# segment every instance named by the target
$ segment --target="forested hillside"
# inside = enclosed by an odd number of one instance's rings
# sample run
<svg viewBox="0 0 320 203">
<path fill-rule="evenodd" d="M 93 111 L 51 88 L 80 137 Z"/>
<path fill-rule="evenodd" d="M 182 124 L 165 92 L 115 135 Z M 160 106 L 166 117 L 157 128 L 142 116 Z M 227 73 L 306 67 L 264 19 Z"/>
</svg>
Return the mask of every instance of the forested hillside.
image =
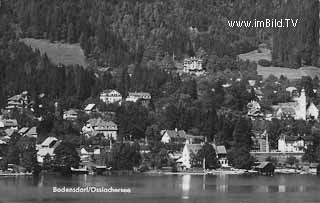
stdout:
<svg viewBox="0 0 320 203">
<path fill-rule="evenodd" d="M 319 45 L 319 0 L 310 0 L 306 1 L 298 0 L 291 0 L 289 1 L 282 1 L 279 9 L 275 15 L 277 19 L 283 18 L 294 19 L 298 19 L 298 23 L 296 28 L 290 27 L 292 28 L 276 29 L 274 30 L 273 41 L 273 59 L 276 64 L 281 66 L 285 66 L 294 68 L 298 68 L 302 65 L 318 65 Z"/>
<path fill-rule="evenodd" d="M 116 1 L 58 0 L 54 1 L 48 0 L 12 0 L 10 3 L 17 23 L 23 32 L 23 36 L 49 39 L 53 41 L 80 42 L 85 51 L 87 56 L 97 59 L 100 65 L 120 65 L 120 64 L 153 60 L 164 57 L 166 53 L 180 57 L 187 55 L 192 55 L 201 47 L 208 53 L 214 53 L 219 56 L 228 55 L 233 55 L 251 50 L 263 37 L 267 37 L 258 30 L 250 29 L 231 29 L 227 27 L 227 20 L 263 18 L 272 15 L 272 4 L 267 1 L 235 1 L 229 0 L 225 1 L 215 0 L 179 0 L 123 1 Z"/>
</svg>

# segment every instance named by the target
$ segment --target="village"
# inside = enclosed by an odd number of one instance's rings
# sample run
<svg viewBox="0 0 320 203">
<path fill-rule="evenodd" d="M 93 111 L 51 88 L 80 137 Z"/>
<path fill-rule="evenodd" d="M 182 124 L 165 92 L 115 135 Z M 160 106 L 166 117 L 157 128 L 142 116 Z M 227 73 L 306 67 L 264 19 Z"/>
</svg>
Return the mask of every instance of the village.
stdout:
<svg viewBox="0 0 320 203">
<path fill-rule="evenodd" d="M 303 86 L 300 90 L 293 86 L 286 87 L 281 94 L 286 94 L 288 102 L 280 102 L 267 109 L 262 109 L 259 103 L 263 101 L 265 96 L 262 90 L 264 83 L 251 79 L 247 81 L 247 92 L 254 95 L 254 99 L 247 104 L 246 116 L 252 123 L 252 135 L 251 139 L 253 143 L 250 150 L 251 160 L 251 166 L 244 168 L 237 168 L 229 163 L 227 147 L 220 142 L 216 142 L 216 138 L 209 141 L 207 137 L 188 132 L 183 129 L 160 129 L 156 132 L 157 140 L 149 140 L 146 135 L 140 139 L 133 139 L 131 135 L 125 137 L 119 135 L 119 127 L 115 119 L 117 112 L 107 110 L 105 106 L 126 106 L 132 103 L 148 109 L 153 99 L 149 92 L 128 92 L 127 96 L 123 97 L 120 92 L 115 89 L 106 89 L 99 94 L 99 103 L 104 105 L 103 110 L 99 109 L 97 103 L 88 103 L 81 109 L 61 109 L 59 102 L 54 102 L 54 117 L 79 129 L 81 138 L 80 144 L 74 144 L 76 153 L 72 156 L 79 157 L 75 165 L 67 164 L 72 173 L 105 174 L 114 170 L 128 170 L 144 172 L 208 173 L 213 174 L 221 173 L 228 174 L 259 173 L 272 175 L 276 172 L 287 173 L 316 173 L 319 164 L 305 158 L 306 152 L 312 148 L 315 141 L 313 136 L 300 133 L 293 135 L 282 131 L 279 137 L 275 138 L 269 135 L 268 122 L 279 121 L 298 121 L 318 123 L 319 109 L 308 97 Z M 8 98 L 6 107 L 2 111 L 0 123 L 1 137 L 0 143 L 1 151 L 9 150 L 12 139 L 23 138 L 26 146 L 25 150 L 34 147 L 36 154 L 36 162 L 44 170 L 51 170 L 58 167 L 65 166 L 64 162 L 58 164 L 54 162 L 57 150 L 65 140 L 56 136 L 48 134 L 44 137 L 39 138 L 39 124 L 45 120 L 42 115 L 35 117 L 35 109 L 45 115 L 45 105 L 40 102 L 45 100 L 46 94 L 39 94 L 37 103 L 31 100 L 28 92 L 24 91 L 20 94 Z M 121 145 L 119 150 L 125 146 L 137 146 L 132 156 L 137 156 L 135 163 L 127 167 L 112 168 L 112 160 L 120 154 L 115 155 L 113 149 L 117 144 Z M 175 71 L 181 76 L 199 78 L 207 74 L 202 65 L 202 60 L 193 57 L 184 60 L 183 67 Z M 27 168 L 8 162 L 8 158 L 1 157 L 2 174 L 26 172 L 34 172 L 35 169 L 31 167 Z M 156 144 L 159 148 L 159 163 L 151 164 L 150 155 Z M 28 126 L 23 126 L 18 122 L 17 118 L 21 119 L 21 113 L 33 120 Z M 223 89 L 231 88 L 233 80 L 222 85 Z M 274 81 L 274 86 L 280 86 L 280 82 Z M 27 158 L 20 155 L 20 163 L 25 162 L 21 159 Z M 313 93 L 317 94 L 317 89 L 313 89 Z M 233 82 L 240 82 L 239 78 Z M 272 94 L 279 94 L 275 90 Z M 30 157 L 28 161 L 33 161 Z M 130 155 L 127 159 L 131 159 Z"/>
</svg>

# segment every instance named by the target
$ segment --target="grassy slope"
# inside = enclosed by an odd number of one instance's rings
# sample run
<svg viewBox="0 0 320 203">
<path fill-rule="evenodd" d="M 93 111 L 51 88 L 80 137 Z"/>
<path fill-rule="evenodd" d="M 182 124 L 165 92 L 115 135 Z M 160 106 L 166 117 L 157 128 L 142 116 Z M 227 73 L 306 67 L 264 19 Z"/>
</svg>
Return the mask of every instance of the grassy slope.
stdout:
<svg viewBox="0 0 320 203">
<path fill-rule="evenodd" d="M 313 77 L 318 76 L 320 79 L 320 68 L 310 66 L 302 67 L 298 69 L 293 69 L 282 67 L 274 67 L 276 66 L 265 67 L 258 65 L 257 64 L 257 69 L 258 75 L 262 75 L 265 80 L 269 75 L 273 74 L 274 76 L 279 77 L 282 75 L 286 77 L 291 80 L 299 79 L 303 76 L 308 76 Z M 248 53 L 238 55 L 238 58 L 242 60 L 248 60 L 256 63 L 261 59 L 265 59 L 271 61 L 271 54 L 269 53 L 258 53 L 257 51 L 253 51 Z"/>
<path fill-rule="evenodd" d="M 84 53 L 79 44 L 73 44 L 55 43 L 51 43 L 47 40 L 28 38 L 25 38 L 20 40 L 26 44 L 26 45 L 30 46 L 34 49 L 39 49 L 41 53 L 42 54 L 46 53 L 49 58 L 53 63 L 57 64 L 61 63 L 67 65 L 74 65 L 78 64 L 84 67 L 88 66 L 87 65 L 85 58 Z"/>
</svg>

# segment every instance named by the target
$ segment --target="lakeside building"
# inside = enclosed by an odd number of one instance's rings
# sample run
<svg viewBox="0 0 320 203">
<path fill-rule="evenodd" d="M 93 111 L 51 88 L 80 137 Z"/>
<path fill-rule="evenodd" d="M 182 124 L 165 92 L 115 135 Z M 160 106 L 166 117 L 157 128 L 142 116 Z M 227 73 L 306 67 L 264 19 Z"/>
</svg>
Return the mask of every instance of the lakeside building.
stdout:
<svg viewBox="0 0 320 203">
<path fill-rule="evenodd" d="M 314 141 L 312 136 L 289 136 L 282 134 L 278 140 L 278 151 L 283 152 L 289 152 L 300 153 L 298 152 L 304 153 L 305 151 L 308 147 L 313 145 Z"/>
<path fill-rule="evenodd" d="M 203 67 L 202 68 L 202 63 L 203 63 L 202 59 L 201 59 L 194 57 L 190 57 L 192 58 L 188 58 L 184 59 L 183 68 L 183 72 L 187 74 L 195 75 L 196 76 L 200 76 L 206 73 L 205 72 L 205 71 Z"/>
<path fill-rule="evenodd" d="M 227 157 L 227 153 L 226 149 L 224 145 L 217 145 L 213 144 L 213 146 L 215 150 L 217 157 L 218 161 L 222 168 L 227 168 L 229 167 L 229 163 Z"/>
<path fill-rule="evenodd" d="M 114 122 L 110 121 L 106 121 L 100 118 L 96 119 L 89 119 L 86 124 L 82 129 L 82 133 L 83 133 L 88 136 L 95 136 L 100 133 L 104 135 L 106 139 L 110 139 L 117 140 L 118 131 L 118 127 Z"/>
<path fill-rule="evenodd" d="M 106 89 L 108 90 L 104 90 L 100 95 L 100 100 L 101 100 L 107 104 L 117 103 L 121 103 L 122 99 L 122 95 L 117 91 L 113 89 Z"/>
<path fill-rule="evenodd" d="M 59 146 L 62 141 L 57 139 L 58 138 L 52 137 L 47 137 L 42 143 L 36 146 L 37 148 L 37 160 L 39 163 L 43 163 L 44 158 L 47 154 L 48 155 L 52 158 L 54 158 L 54 150 Z"/>
</svg>

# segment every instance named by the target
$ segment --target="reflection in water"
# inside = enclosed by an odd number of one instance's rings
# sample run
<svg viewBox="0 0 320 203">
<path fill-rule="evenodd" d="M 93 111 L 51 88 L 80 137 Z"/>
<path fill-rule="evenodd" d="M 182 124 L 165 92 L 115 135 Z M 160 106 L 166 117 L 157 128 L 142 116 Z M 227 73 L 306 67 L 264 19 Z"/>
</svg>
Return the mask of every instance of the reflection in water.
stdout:
<svg viewBox="0 0 320 203">
<path fill-rule="evenodd" d="M 189 195 L 191 182 L 191 175 L 183 175 L 182 178 L 182 199 L 189 199 Z"/>
<path fill-rule="evenodd" d="M 202 189 L 205 190 L 206 188 L 206 175 L 203 175 Z"/>
<path fill-rule="evenodd" d="M 224 175 L 218 175 L 216 181 L 216 188 L 217 192 L 228 192 L 228 177 L 230 176 Z"/>
<path fill-rule="evenodd" d="M 38 182 L 37 186 L 40 188 L 44 187 L 43 186 L 44 176 L 41 176 Z"/>
</svg>

